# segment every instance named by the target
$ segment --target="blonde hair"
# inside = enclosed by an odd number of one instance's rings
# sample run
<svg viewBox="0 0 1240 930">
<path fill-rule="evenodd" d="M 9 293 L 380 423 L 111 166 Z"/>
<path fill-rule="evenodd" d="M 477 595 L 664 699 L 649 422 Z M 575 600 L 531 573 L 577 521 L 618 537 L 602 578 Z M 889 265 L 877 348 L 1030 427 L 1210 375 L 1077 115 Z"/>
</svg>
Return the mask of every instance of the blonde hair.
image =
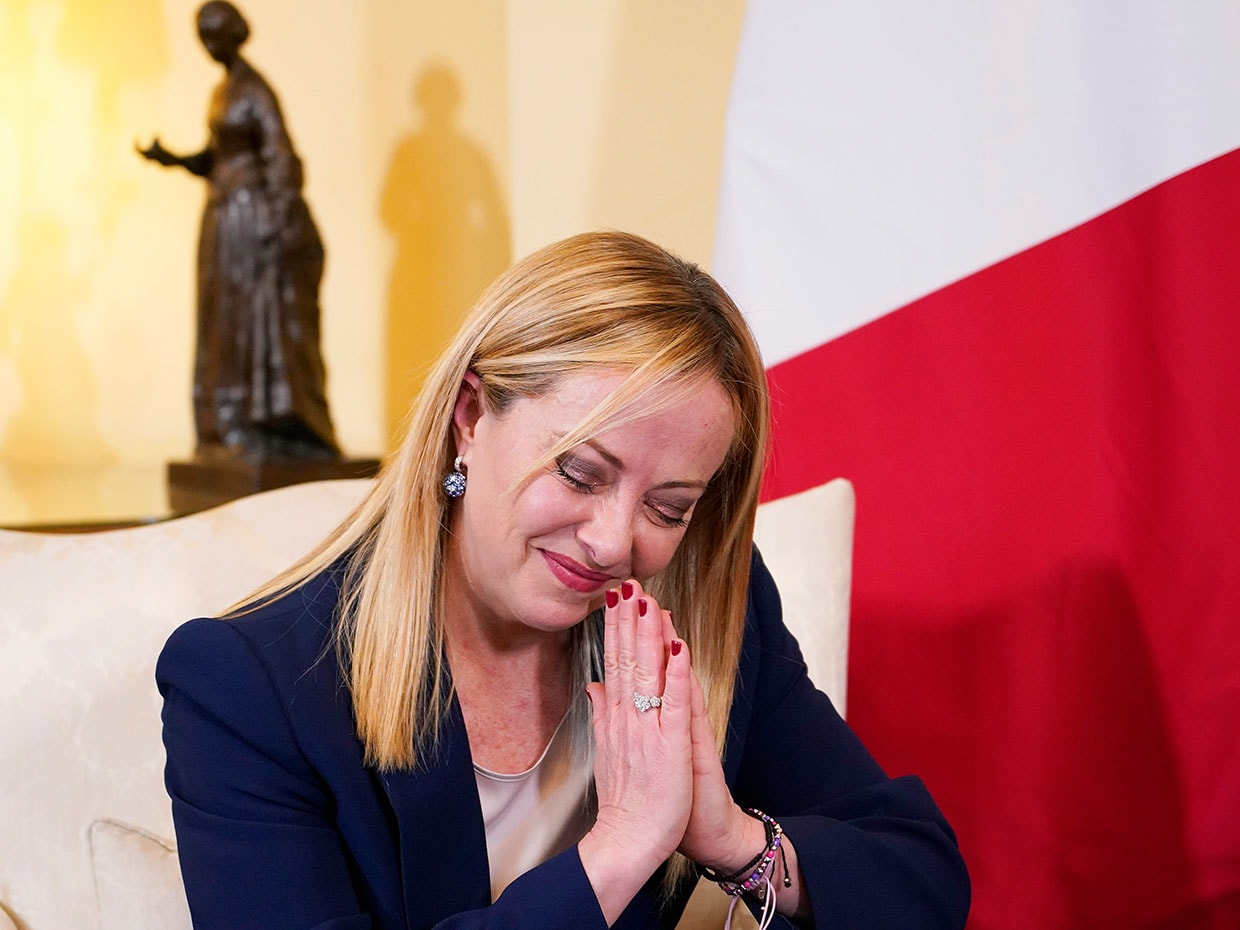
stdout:
<svg viewBox="0 0 1240 930">
<path fill-rule="evenodd" d="M 408 417 L 405 435 L 366 499 L 314 552 L 239 605 L 242 611 L 275 594 L 295 588 L 336 562 L 346 561 L 337 645 L 367 763 L 384 770 L 412 768 L 432 756 L 452 698 L 444 655 L 444 632 L 436 609 L 450 502 L 440 485 L 456 454 L 451 424 L 454 405 L 467 371 L 478 377 L 487 407 L 501 414 L 515 399 L 542 396 L 567 375 L 603 370 L 629 373 L 618 389 L 546 453 L 547 462 L 590 437 L 651 411 L 650 401 L 676 395 L 677 390 L 710 379 L 722 386 L 734 405 L 735 434 L 728 454 L 707 488 L 669 565 L 653 579 L 643 580 L 662 605 L 672 610 L 703 686 L 716 737 L 722 748 L 734 685 L 746 608 L 752 533 L 766 443 L 769 413 L 764 371 L 758 349 L 737 307 L 713 278 L 696 266 L 633 234 L 602 232 L 579 235 L 543 248 L 507 270 L 480 299 L 451 345 L 432 369 Z M 593 647 L 585 624 L 578 627 L 583 655 Z"/>
</svg>

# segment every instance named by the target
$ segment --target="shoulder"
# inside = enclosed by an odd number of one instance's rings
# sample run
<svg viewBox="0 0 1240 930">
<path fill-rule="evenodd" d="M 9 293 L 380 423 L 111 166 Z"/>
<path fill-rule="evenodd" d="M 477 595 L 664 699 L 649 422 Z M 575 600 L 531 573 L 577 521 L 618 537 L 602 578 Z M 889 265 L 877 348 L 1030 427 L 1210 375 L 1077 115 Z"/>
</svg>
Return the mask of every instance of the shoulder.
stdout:
<svg viewBox="0 0 1240 930">
<path fill-rule="evenodd" d="M 252 610 L 230 618 L 198 618 L 182 624 L 168 638 L 157 662 L 156 677 L 162 692 L 169 683 L 187 684 L 195 680 L 235 686 L 240 678 L 255 674 L 266 678 L 276 691 L 285 691 L 325 660 L 334 667 L 334 634 L 340 603 L 339 572 L 330 569 L 294 590 L 268 600 Z"/>
<path fill-rule="evenodd" d="M 247 61 L 242 59 L 227 80 L 235 94 L 256 106 L 265 109 L 279 110 L 278 99 L 274 90 L 262 74 Z"/>
<path fill-rule="evenodd" d="M 156 664 L 156 683 L 163 700 L 164 735 L 170 758 L 200 759 L 208 746 L 221 758 L 243 754 L 237 746 L 262 747 L 266 756 L 278 759 L 285 770 L 299 772 L 307 767 L 330 769 L 342 751 L 349 764 L 358 758 L 350 697 L 335 649 L 335 629 L 339 599 L 339 579 L 329 571 L 235 619 L 199 618 L 181 625 L 168 639 Z"/>
</svg>

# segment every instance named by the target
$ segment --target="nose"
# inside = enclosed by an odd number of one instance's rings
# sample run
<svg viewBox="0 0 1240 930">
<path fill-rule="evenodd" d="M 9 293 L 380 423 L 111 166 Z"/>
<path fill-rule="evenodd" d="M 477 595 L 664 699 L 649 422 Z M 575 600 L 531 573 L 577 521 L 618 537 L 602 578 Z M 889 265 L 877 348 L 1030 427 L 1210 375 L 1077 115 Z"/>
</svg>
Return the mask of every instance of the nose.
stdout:
<svg viewBox="0 0 1240 930">
<path fill-rule="evenodd" d="M 578 538 L 593 562 L 601 571 L 618 570 L 622 573 L 628 573 L 632 562 L 632 553 L 634 538 L 634 522 L 633 509 L 624 506 L 616 498 L 601 495 L 594 500 L 587 519 L 583 520 L 578 529 Z"/>
</svg>

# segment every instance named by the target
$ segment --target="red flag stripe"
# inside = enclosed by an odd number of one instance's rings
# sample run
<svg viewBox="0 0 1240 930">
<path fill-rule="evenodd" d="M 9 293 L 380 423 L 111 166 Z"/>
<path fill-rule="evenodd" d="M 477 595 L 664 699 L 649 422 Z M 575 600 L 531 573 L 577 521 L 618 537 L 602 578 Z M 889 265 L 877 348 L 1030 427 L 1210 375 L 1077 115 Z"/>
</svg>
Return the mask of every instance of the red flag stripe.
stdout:
<svg viewBox="0 0 1240 930">
<path fill-rule="evenodd" d="M 922 772 L 952 818 L 975 872 L 974 927 L 1240 926 L 1240 411 L 1240 154 L 1237 150 L 1166 182 L 1113 210 L 770 370 L 777 427 L 766 497 L 781 497 L 843 474 L 855 482 L 858 498 L 849 716 L 889 769 Z"/>
</svg>

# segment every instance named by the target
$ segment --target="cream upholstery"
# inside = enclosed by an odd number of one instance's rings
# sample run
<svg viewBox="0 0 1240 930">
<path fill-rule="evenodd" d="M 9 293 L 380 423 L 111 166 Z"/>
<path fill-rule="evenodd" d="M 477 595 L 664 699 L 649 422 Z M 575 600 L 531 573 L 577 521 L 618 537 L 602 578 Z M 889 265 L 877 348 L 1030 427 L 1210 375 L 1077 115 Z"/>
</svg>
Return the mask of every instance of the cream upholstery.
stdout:
<svg viewBox="0 0 1240 930">
<path fill-rule="evenodd" d="M 813 682 L 830 697 L 841 714 L 845 714 L 853 535 L 855 508 L 854 488 L 846 479 L 836 479 L 816 488 L 759 506 L 754 538 L 779 589 L 787 624 L 800 641 Z"/>
<path fill-rule="evenodd" d="M 99 930 L 132 930 L 136 928 L 159 928 L 163 930 L 191 930 L 191 920 L 181 880 L 175 845 L 170 841 L 130 825 L 110 819 L 98 819 L 89 827 L 89 841 L 99 916 Z"/>
<path fill-rule="evenodd" d="M 360 500 L 369 483 L 343 481 L 291 487 L 255 496 L 188 517 L 143 527 L 83 535 L 34 534 L 0 531 L 0 705 L 6 709 L 0 727 L 0 900 L 29 930 L 90 930 L 97 922 L 87 828 L 98 818 L 113 818 L 171 838 L 170 805 L 163 789 L 158 695 L 152 678 L 155 659 L 170 630 L 188 617 L 219 612 L 305 552 Z"/>
<path fill-rule="evenodd" d="M 290 563 L 344 517 L 370 487 L 369 481 L 332 481 L 280 489 L 167 523 L 95 534 L 59 535 L 0 531 L 0 743 L 0 930 L 11 913 L 22 930 L 85 930 L 90 927 L 177 930 L 189 926 L 167 838 L 172 836 L 169 805 L 163 790 L 158 696 L 153 685 L 153 662 L 166 636 L 182 619 L 218 612 Z M 805 646 L 812 675 L 843 706 L 853 491 L 842 481 L 797 496 L 760 509 L 759 542 L 784 595 L 786 615 Z M 712 929 L 721 926 L 708 895 L 705 911 Z"/>
</svg>

